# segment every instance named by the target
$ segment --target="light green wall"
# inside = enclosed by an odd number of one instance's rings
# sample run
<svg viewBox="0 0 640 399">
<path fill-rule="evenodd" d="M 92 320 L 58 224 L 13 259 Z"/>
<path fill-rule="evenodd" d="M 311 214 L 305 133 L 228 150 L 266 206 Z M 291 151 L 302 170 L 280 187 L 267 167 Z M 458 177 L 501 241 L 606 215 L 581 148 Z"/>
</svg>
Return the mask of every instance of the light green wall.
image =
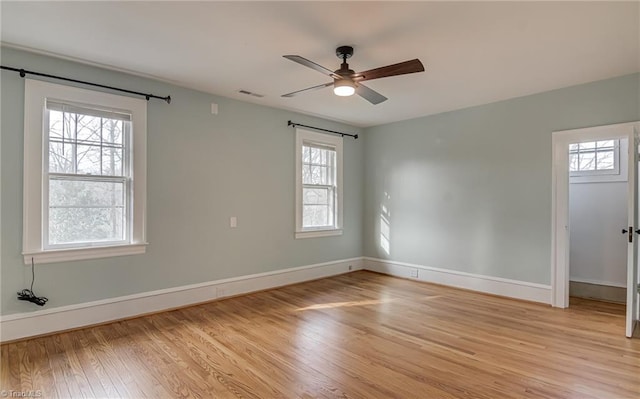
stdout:
<svg viewBox="0 0 640 399">
<path fill-rule="evenodd" d="M 1 63 L 173 97 L 172 105 L 150 100 L 148 107 L 148 252 L 144 255 L 36 266 L 36 293 L 50 297 L 49 308 L 159 289 L 364 255 L 517 280 L 548 284 L 550 280 L 551 131 L 630 121 L 640 119 L 640 74 L 635 74 L 496 103 L 365 129 L 359 140 L 345 139 L 345 234 L 340 237 L 294 240 L 294 130 L 285 126 L 288 119 L 337 130 L 358 131 L 352 127 L 312 117 L 224 98 L 138 77 L 2 47 Z M 3 71 L 0 76 L 1 94 L 1 247 L 0 251 L 1 307 L 2 315 L 41 309 L 15 299 L 15 292 L 30 284 L 29 268 L 22 266 L 22 171 L 24 82 L 17 73 Z M 384 204 L 390 224 L 390 255 L 380 248 L 380 215 Z M 238 216 L 238 229 L 228 228 L 228 217 Z M 210 102 L 219 103 L 220 115 L 210 115 Z"/>
<path fill-rule="evenodd" d="M 172 105 L 154 99 L 148 103 L 148 250 L 144 255 L 52 264 L 36 265 L 36 294 L 49 297 L 48 308 L 213 280 L 360 256 L 362 231 L 363 140 L 344 139 L 344 236 L 297 240 L 293 239 L 294 219 L 294 130 L 286 125 L 289 119 L 330 129 L 357 132 L 356 128 L 295 113 L 233 100 L 138 77 L 6 48 L 1 48 L 2 64 L 163 95 L 171 94 Z M 37 306 L 15 300 L 16 291 L 27 288 L 31 278 L 29 268 L 22 265 L 22 208 L 24 80 L 15 72 L 1 72 L 1 247 L 1 314 L 40 310 Z M 238 216 L 238 229 L 229 229 L 229 216 Z M 219 115 L 211 115 L 211 102 L 219 103 Z"/>
<path fill-rule="evenodd" d="M 365 188 L 364 255 L 472 273 L 545 284 L 550 284 L 551 212 L 551 131 L 640 120 L 640 74 L 635 74 L 471 108 L 365 129 Z M 380 245 L 380 223 L 383 206 L 387 208 L 390 228 L 390 254 L 386 253 Z"/>
</svg>

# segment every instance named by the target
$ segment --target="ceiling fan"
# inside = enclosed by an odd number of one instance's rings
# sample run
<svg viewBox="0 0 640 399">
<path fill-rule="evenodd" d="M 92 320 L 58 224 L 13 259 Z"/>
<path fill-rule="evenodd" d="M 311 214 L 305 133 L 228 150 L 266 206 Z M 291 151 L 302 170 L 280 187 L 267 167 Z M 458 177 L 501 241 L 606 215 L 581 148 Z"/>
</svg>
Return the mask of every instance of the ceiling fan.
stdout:
<svg viewBox="0 0 640 399">
<path fill-rule="evenodd" d="M 415 59 L 403 62 L 356 73 L 351 69 L 347 63 L 347 59 L 353 55 L 353 47 L 349 46 L 341 46 L 336 49 L 336 55 L 343 60 L 339 70 L 332 71 L 324 67 L 298 55 L 284 55 L 283 57 L 320 72 L 332 78 L 333 82 L 323 84 L 296 91 L 282 95 L 282 97 L 292 97 L 301 93 L 321 89 L 333 85 L 335 94 L 339 96 L 348 96 L 357 94 L 373 104 L 378 104 L 388 99 L 379 93 L 361 84 L 362 81 L 370 80 L 399 75 L 421 72 L 425 70 L 423 65 L 419 59 Z"/>
</svg>

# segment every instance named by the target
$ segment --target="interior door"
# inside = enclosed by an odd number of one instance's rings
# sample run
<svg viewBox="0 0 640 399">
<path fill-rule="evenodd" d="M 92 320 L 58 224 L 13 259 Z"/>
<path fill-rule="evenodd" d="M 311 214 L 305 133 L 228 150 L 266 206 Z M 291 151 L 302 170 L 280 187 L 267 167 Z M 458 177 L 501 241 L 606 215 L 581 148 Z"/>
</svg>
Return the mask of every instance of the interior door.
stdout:
<svg viewBox="0 0 640 399">
<path fill-rule="evenodd" d="M 628 213 L 630 233 L 630 241 L 628 246 L 627 269 L 627 290 L 626 313 L 626 336 L 631 338 L 638 323 L 638 241 L 640 241 L 640 227 L 638 213 L 638 202 L 640 199 L 638 195 L 638 148 L 638 124 L 635 124 L 629 134 L 629 142 L 628 149 L 629 153 L 628 196 Z M 631 239 L 632 235 L 635 235 L 634 239 Z M 636 234 L 630 232 L 634 230 Z"/>
</svg>

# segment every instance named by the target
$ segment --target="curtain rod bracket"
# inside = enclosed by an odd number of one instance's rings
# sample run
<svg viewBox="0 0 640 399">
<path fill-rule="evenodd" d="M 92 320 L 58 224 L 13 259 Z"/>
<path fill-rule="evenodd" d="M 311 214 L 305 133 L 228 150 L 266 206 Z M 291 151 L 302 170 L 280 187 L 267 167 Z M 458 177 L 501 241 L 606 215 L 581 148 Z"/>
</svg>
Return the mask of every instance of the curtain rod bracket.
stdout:
<svg viewBox="0 0 640 399">
<path fill-rule="evenodd" d="M 351 134 L 320 128 L 306 125 L 293 122 L 290 119 L 287 124 L 287 126 L 292 126 L 294 127 L 299 126 L 308 128 L 332 134 L 340 135 L 342 137 L 348 136 L 349 137 L 353 137 L 354 139 L 358 139 L 358 135 L 356 134 Z"/>
</svg>

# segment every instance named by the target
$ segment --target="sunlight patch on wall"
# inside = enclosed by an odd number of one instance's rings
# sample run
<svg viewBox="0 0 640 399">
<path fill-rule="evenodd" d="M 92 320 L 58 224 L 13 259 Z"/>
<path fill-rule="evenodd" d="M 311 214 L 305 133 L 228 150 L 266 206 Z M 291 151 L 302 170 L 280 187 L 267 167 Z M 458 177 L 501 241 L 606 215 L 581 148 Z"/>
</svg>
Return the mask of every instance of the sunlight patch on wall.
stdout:
<svg viewBox="0 0 640 399">
<path fill-rule="evenodd" d="M 391 236 L 390 221 L 391 213 L 389 209 L 386 204 L 390 200 L 390 196 L 386 191 L 384 194 L 384 200 L 381 206 L 380 223 L 380 246 L 384 252 L 388 255 L 390 255 L 390 234 Z"/>
</svg>

